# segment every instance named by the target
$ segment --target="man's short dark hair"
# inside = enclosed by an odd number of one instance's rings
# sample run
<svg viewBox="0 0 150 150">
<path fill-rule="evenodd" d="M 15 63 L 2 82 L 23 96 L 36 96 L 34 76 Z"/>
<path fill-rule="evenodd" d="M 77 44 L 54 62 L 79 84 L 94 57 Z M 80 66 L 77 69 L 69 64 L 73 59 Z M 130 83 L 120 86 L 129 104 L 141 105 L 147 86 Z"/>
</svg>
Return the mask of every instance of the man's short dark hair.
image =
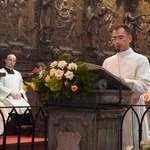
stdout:
<svg viewBox="0 0 150 150">
<path fill-rule="evenodd" d="M 129 27 L 127 26 L 129 25 L 123 24 L 117 24 L 113 26 L 112 31 L 114 30 L 118 30 L 119 28 L 123 28 L 124 29 L 126 33 L 130 35 L 131 33 L 131 31 Z"/>
<path fill-rule="evenodd" d="M 36 69 L 37 68 L 38 68 L 42 67 L 40 66 L 45 67 L 45 64 L 43 62 L 39 62 L 35 64 Z"/>
</svg>

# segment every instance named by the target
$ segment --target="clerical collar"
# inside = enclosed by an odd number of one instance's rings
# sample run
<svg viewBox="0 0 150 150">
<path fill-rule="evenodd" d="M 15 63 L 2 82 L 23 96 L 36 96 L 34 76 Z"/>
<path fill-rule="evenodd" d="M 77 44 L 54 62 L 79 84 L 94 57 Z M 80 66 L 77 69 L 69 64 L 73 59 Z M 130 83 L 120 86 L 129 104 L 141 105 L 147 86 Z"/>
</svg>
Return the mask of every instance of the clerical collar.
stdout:
<svg viewBox="0 0 150 150">
<path fill-rule="evenodd" d="M 117 54 L 122 57 L 124 57 L 124 56 L 132 54 L 134 52 L 132 48 L 127 49 L 129 50 L 122 51 L 118 53 Z"/>
<path fill-rule="evenodd" d="M 6 67 L 3 68 L 7 71 L 8 74 L 14 74 L 14 73 L 13 69 L 10 69 Z"/>
</svg>

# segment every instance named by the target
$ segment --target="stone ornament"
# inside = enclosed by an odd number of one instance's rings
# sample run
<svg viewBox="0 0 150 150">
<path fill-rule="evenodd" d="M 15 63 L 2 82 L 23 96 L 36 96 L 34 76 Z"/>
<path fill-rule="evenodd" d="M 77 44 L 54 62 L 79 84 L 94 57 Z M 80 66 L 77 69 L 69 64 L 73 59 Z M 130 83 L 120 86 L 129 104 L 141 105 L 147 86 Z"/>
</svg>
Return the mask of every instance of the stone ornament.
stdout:
<svg viewBox="0 0 150 150">
<path fill-rule="evenodd" d="M 77 131 L 75 134 L 71 132 L 64 132 L 63 134 L 61 130 L 57 135 L 58 146 L 56 150 L 80 150 L 79 147 L 79 143 L 81 139 L 81 137 L 79 133 Z"/>
</svg>

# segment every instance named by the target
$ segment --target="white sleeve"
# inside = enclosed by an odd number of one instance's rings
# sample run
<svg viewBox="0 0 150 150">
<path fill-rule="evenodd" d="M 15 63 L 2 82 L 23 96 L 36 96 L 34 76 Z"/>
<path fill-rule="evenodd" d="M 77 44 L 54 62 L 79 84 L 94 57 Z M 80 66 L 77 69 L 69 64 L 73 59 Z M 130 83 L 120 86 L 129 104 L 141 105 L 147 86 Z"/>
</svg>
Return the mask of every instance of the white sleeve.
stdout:
<svg viewBox="0 0 150 150">
<path fill-rule="evenodd" d="M 126 79 L 126 78 L 124 79 L 128 84 L 132 86 L 132 91 L 134 92 L 134 96 L 137 98 L 138 97 L 147 91 L 148 91 L 148 90 L 150 86 L 150 68 L 149 64 L 148 59 L 143 59 L 137 69 L 136 76 L 135 74 L 135 79 Z"/>
<path fill-rule="evenodd" d="M 3 86 L 0 82 L 0 100 L 2 101 L 8 96 L 11 91 L 11 90 L 5 87 L 3 87 Z"/>
</svg>

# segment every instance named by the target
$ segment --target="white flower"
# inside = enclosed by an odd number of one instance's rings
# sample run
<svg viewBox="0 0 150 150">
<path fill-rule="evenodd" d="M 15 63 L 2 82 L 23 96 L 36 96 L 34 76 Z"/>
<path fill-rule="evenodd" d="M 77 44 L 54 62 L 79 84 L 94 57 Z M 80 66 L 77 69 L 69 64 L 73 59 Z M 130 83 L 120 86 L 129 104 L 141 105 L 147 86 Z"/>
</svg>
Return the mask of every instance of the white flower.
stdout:
<svg viewBox="0 0 150 150">
<path fill-rule="evenodd" d="M 55 75 L 56 69 L 52 68 L 50 71 L 50 75 L 49 73 L 50 77 L 51 77 Z"/>
<path fill-rule="evenodd" d="M 55 76 L 58 77 L 56 76 L 62 77 L 64 73 L 64 71 L 63 71 L 59 69 L 55 71 Z"/>
<path fill-rule="evenodd" d="M 57 66 L 58 62 L 57 61 L 53 61 L 50 65 L 51 68 L 53 68 Z"/>
<path fill-rule="evenodd" d="M 43 71 L 40 71 L 39 74 L 39 78 L 42 78 L 43 76 Z"/>
<path fill-rule="evenodd" d="M 58 63 L 58 67 L 62 69 L 67 65 L 67 62 L 65 61 L 59 61 Z"/>
<path fill-rule="evenodd" d="M 73 72 L 69 71 L 68 71 L 64 74 L 66 78 L 72 80 L 74 76 Z"/>
<path fill-rule="evenodd" d="M 132 150 L 133 146 L 129 146 L 129 144 L 126 148 L 126 150 Z"/>
<path fill-rule="evenodd" d="M 77 66 L 78 67 L 75 63 L 70 63 L 67 68 L 70 70 L 74 70 L 72 69 L 77 70 Z"/>
</svg>

